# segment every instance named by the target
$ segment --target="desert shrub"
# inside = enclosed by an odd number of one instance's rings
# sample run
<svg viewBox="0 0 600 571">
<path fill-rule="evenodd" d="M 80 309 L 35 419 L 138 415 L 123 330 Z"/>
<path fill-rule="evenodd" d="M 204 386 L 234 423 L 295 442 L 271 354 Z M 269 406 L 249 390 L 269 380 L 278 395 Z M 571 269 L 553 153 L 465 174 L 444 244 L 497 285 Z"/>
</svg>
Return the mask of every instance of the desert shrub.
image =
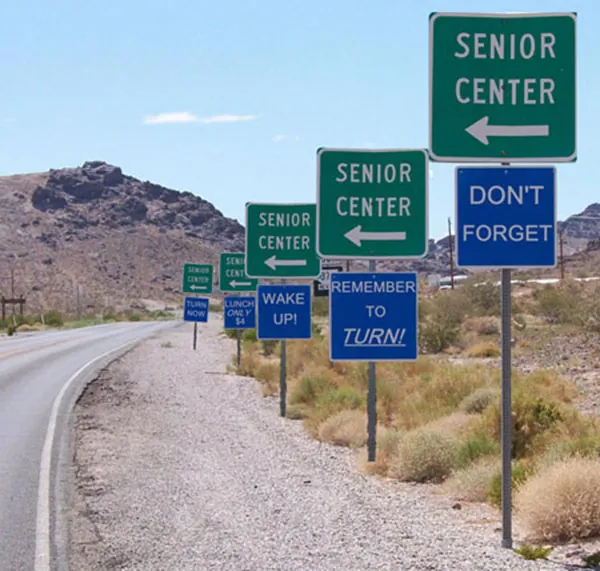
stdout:
<svg viewBox="0 0 600 571">
<path fill-rule="evenodd" d="M 370 474 L 387 475 L 390 468 L 390 464 L 397 455 L 398 447 L 402 433 L 396 429 L 379 426 L 377 430 L 376 457 L 374 462 L 368 462 L 368 452 L 365 448 L 359 457 L 359 461 L 362 470 Z"/>
<path fill-rule="evenodd" d="M 329 297 L 313 297 L 312 302 L 312 312 L 313 316 L 323 317 L 327 317 L 329 314 Z"/>
<path fill-rule="evenodd" d="M 337 445 L 356 448 L 364 445 L 367 440 L 367 418 L 364 412 L 357 410 L 343 410 L 328 418 L 319 426 L 318 433 L 319 440 Z"/>
<path fill-rule="evenodd" d="M 472 502 L 482 502 L 486 501 L 491 485 L 492 480 L 496 475 L 499 469 L 499 460 L 492 458 L 481 458 L 480 460 L 462 469 L 453 472 L 451 476 L 444 484 L 444 491 L 450 494 L 460 500 Z"/>
<path fill-rule="evenodd" d="M 518 491 L 515 497 L 515 507 L 532 534 L 545 540 L 564 541 L 593 537 L 600 534 L 600 459 L 573 458 L 557 464 L 547 471 L 539 473 L 530 478 Z"/>
<path fill-rule="evenodd" d="M 500 288 L 493 283 L 466 280 L 459 288 L 460 293 L 464 298 L 468 305 L 468 314 L 475 316 L 496 316 L 500 314 Z"/>
<path fill-rule="evenodd" d="M 472 317 L 465 320 L 464 325 L 463 325 L 466 331 L 473 331 L 480 335 L 498 335 L 500 332 L 500 326 L 497 318 L 493 317 Z"/>
<path fill-rule="evenodd" d="M 347 386 L 340 387 L 336 387 L 332 389 L 321 393 L 317 400 L 317 406 L 324 408 L 353 409 L 362 407 L 364 404 L 365 397 L 360 391 L 353 387 Z"/>
<path fill-rule="evenodd" d="M 306 373 L 294 384 L 291 391 L 290 400 L 290 404 L 308 404 L 313 405 L 316 401 L 320 394 L 332 387 L 331 379 L 324 373 L 318 374 L 310 373 Z"/>
<path fill-rule="evenodd" d="M 548 285 L 534 292 L 534 298 L 537 303 L 537 310 L 540 316 L 546 320 L 549 324 L 570 323 L 575 323 L 581 316 L 581 307 L 582 303 L 581 288 L 574 284 L 568 284 L 564 286 L 554 286 Z"/>
<path fill-rule="evenodd" d="M 516 462 L 512 464 L 511 475 L 512 488 L 513 492 L 518 491 L 522 485 L 526 483 L 531 474 L 531 470 L 524 464 L 520 462 Z M 502 496 L 502 475 L 500 468 L 490 481 L 490 487 L 487 496 L 487 500 L 493 505 L 499 508 L 501 506 Z"/>
<path fill-rule="evenodd" d="M 484 342 L 482 343 L 478 343 L 468 348 L 465 353 L 467 357 L 476 358 L 480 358 L 499 357 L 501 352 L 498 343 L 490 342 Z"/>
<path fill-rule="evenodd" d="M 286 408 L 286 417 L 293 420 L 300 420 L 305 417 L 306 409 L 305 405 L 299 404 L 289 405 Z"/>
<path fill-rule="evenodd" d="M 262 352 L 264 356 L 270 356 L 274 354 L 276 349 L 279 342 L 276 340 L 261 340 L 261 342 Z"/>
<path fill-rule="evenodd" d="M 562 414 L 557 404 L 523 391 L 515 391 L 512 401 L 512 457 L 516 459 L 525 457 L 533 451 L 536 439 L 562 420 Z M 501 432 L 501 403 L 497 400 L 493 406 L 488 407 L 484 413 L 484 417 L 491 429 L 493 438 L 499 439 Z"/>
<path fill-rule="evenodd" d="M 63 317 L 61 313 L 55 310 L 51 310 L 44 314 L 44 320 L 46 325 L 52 327 L 61 327 L 64 323 Z"/>
<path fill-rule="evenodd" d="M 515 553 L 521 555 L 524 559 L 529 560 L 547 559 L 548 555 L 553 551 L 553 547 L 547 547 L 540 545 L 537 546 L 525 543 L 518 548 L 514 549 Z"/>
<path fill-rule="evenodd" d="M 500 452 L 500 444 L 497 440 L 492 440 L 486 433 L 478 432 L 470 435 L 459 443 L 456 456 L 456 467 L 463 468 L 467 466 L 482 457 L 494 454 L 499 456 Z"/>
<path fill-rule="evenodd" d="M 458 408 L 468 414 L 480 414 L 499 398 L 500 392 L 498 389 L 487 387 L 483 387 L 477 389 L 462 400 Z"/>
<path fill-rule="evenodd" d="M 471 429 L 477 419 L 473 416 L 459 411 L 438 418 L 423 425 L 423 428 L 434 430 L 453 436 L 459 436 L 467 434 Z"/>
<path fill-rule="evenodd" d="M 419 324 L 418 336 L 419 348 L 421 353 L 430 354 L 440 353 L 449 347 L 459 339 L 460 335 L 460 323 L 457 323 L 447 316 L 442 315 L 432 314 L 425 319 L 425 321 Z"/>
<path fill-rule="evenodd" d="M 426 482 L 441 482 L 450 474 L 455 461 L 456 451 L 456 443 L 453 438 L 440 432 L 421 428 L 406 433 L 399 443 L 397 456 L 392 462 L 391 475 L 403 481 Z"/>
</svg>

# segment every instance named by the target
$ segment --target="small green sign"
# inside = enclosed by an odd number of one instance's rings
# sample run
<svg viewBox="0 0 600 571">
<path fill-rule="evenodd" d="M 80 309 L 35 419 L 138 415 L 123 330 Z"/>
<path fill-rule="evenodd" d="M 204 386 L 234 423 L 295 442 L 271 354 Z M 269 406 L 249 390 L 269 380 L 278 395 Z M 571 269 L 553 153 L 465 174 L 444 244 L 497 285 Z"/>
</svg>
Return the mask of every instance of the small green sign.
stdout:
<svg viewBox="0 0 600 571">
<path fill-rule="evenodd" d="M 234 292 L 257 291 L 258 280 L 247 276 L 245 270 L 245 253 L 220 253 L 219 278 L 219 287 L 222 292 Z"/>
<path fill-rule="evenodd" d="M 342 259 L 374 259 L 423 258 L 428 252 L 428 189 L 429 173 L 427 152 L 421 149 L 411 150 L 361 150 L 320 148 L 317 153 L 317 251 L 320 256 Z"/>
<path fill-rule="evenodd" d="M 320 261 L 316 254 L 316 204 L 280 204 L 246 203 L 246 275 L 256 278 L 313 278 L 320 275 Z"/>
<path fill-rule="evenodd" d="M 187 293 L 200 294 L 198 293 L 210 294 L 212 293 L 213 285 L 213 265 L 207 264 L 197 264 L 185 263 L 183 269 L 183 281 L 182 292 Z"/>
<path fill-rule="evenodd" d="M 573 162 L 576 158 L 576 14 L 570 13 L 435 13 L 430 16 L 429 148 L 431 159 L 443 162 Z"/>
</svg>

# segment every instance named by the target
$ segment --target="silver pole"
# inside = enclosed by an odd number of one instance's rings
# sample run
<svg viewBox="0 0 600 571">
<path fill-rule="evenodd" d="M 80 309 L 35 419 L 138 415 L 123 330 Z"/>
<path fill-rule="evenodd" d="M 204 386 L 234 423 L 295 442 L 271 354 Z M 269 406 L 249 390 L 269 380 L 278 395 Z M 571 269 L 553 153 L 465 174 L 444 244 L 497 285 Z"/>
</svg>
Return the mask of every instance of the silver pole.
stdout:
<svg viewBox="0 0 600 571">
<path fill-rule="evenodd" d="M 368 449 L 368 462 L 374 462 L 376 458 L 376 433 L 377 417 L 376 404 L 377 400 L 376 393 L 376 362 L 368 362 L 368 385 L 367 404 L 368 426 L 368 439 L 367 443 Z M 369 272 L 376 272 L 376 260 L 369 260 Z"/>
</svg>

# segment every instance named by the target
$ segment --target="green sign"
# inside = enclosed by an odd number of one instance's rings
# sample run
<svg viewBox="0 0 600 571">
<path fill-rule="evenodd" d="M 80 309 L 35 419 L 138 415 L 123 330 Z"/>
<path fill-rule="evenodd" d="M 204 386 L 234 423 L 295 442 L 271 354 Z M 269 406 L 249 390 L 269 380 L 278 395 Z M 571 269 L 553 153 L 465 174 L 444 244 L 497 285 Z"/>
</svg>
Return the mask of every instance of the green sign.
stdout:
<svg viewBox="0 0 600 571">
<path fill-rule="evenodd" d="M 208 294 L 212 293 L 213 285 L 213 266 L 209 264 L 195 264 L 185 263 L 183 269 L 183 280 L 182 293 L 192 293 L 196 294 L 201 293 Z"/>
<path fill-rule="evenodd" d="M 316 204 L 280 204 L 246 203 L 246 275 L 256 278 L 313 278 L 320 275 L 320 261 L 316 254 Z"/>
<path fill-rule="evenodd" d="M 245 253 L 220 253 L 219 277 L 219 287 L 222 292 L 232 292 L 255 291 L 257 288 L 258 280 L 247 277 L 245 270 Z"/>
<path fill-rule="evenodd" d="M 447 162 L 570 162 L 576 159 L 576 15 L 572 13 L 537 13 L 475 14 L 435 13 L 430 16 L 430 83 L 429 152 L 432 160 Z"/>
<path fill-rule="evenodd" d="M 429 173 L 427 152 L 423 150 L 358 150 L 321 148 L 317 153 L 317 249 L 320 257 L 376 259 L 421 258 L 428 253 L 428 189 Z"/>
</svg>

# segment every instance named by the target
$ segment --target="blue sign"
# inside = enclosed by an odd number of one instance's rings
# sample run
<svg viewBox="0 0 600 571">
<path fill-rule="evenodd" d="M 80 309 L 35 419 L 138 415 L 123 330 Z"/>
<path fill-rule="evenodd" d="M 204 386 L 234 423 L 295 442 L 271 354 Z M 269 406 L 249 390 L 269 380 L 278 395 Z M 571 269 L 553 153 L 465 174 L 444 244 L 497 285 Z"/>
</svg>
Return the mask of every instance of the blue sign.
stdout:
<svg viewBox="0 0 600 571">
<path fill-rule="evenodd" d="M 257 289 L 258 301 L 258 319 L 257 338 L 261 340 L 306 339 L 311 339 L 311 289 L 309 285 L 259 285 Z"/>
<path fill-rule="evenodd" d="M 224 297 L 224 329 L 252 329 L 256 327 L 256 301 L 254 296 L 241 296 L 237 297 L 229 296 Z"/>
<path fill-rule="evenodd" d="M 209 298 L 186 297 L 184 305 L 184 321 L 199 322 L 208 322 L 209 304 Z"/>
<path fill-rule="evenodd" d="M 417 274 L 413 272 L 401 273 L 336 273 L 331 274 L 330 291 L 330 360 L 335 361 L 415 361 L 418 355 L 417 330 L 417 291 L 418 287 Z"/>
<path fill-rule="evenodd" d="M 515 269 L 555 267 L 557 262 L 556 231 L 556 169 L 552 167 L 495 166 L 491 167 L 456 167 L 456 238 L 457 266 L 468 268 L 497 269 Z"/>
</svg>

